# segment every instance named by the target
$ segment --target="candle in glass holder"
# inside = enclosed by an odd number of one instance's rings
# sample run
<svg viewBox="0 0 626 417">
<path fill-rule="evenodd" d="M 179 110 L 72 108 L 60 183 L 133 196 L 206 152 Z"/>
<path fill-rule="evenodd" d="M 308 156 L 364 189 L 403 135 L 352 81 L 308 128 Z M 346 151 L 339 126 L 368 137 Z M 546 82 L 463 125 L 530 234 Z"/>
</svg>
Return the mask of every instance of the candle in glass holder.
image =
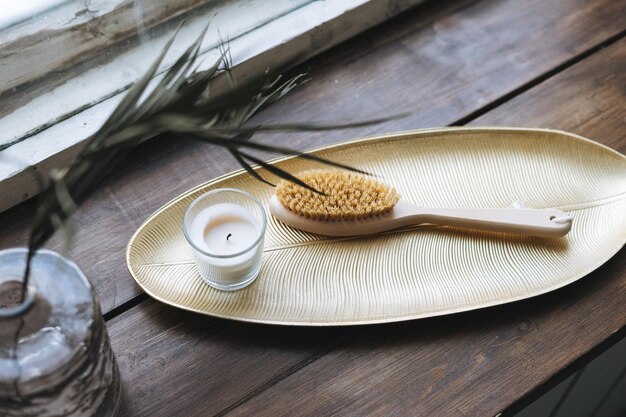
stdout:
<svg viewBox="0 0 626 417">
<path fill-rule="evenodd" d="M 260 270 L 266 219 L 265 211 L 259 202 L 252 196 L 244 191 L 232 189 L 218 189 L 207 193 L 195 200 L 188 208 L 183 223 L 184 233 L 192 249 L 198 270 L 201 276 L 209 285 L 221 290 L 233 290 L 245 287 L 255 280 Z"/>
</svg>

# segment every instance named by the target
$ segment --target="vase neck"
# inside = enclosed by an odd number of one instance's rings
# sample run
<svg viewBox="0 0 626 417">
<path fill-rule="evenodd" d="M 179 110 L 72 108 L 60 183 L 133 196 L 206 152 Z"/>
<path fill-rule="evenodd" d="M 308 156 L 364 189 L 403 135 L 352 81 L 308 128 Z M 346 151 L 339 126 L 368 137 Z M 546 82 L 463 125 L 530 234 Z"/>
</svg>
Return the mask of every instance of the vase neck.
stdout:
<svg viewBox="0 0 626 417">
<path fill-rule="evenodd" d="M 37 292 L 34 286 L 29 286 L 22 301 L 22 282 L 15 280 L 9 280 L 0 284 L 0 318 L 12 318 L 25 315 L 30 310 L 34 302 Z"/>
</svg>

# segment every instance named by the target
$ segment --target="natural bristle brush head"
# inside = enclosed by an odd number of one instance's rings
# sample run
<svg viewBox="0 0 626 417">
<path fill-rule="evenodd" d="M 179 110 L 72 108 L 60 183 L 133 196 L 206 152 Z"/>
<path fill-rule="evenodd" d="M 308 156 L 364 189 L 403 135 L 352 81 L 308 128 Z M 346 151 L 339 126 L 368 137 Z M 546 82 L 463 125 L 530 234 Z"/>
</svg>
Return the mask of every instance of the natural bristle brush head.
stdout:
<svg viewBox="0 0 626 417">
<path fill-rule="evenodd" d="M 283 180 L 276 186 L 276 196 L 282 205 L 294 213 L 307 218 L 317 220 L 357 220 L 389 212 L 400 199 L 398 192 L 393 188 L 376 179 L 357 173 L 332 169 L 317 169 L 302 172 L 296 175 L 297 178 L 323 194 L 316 193 L 299 185 Z"/>
</svg>

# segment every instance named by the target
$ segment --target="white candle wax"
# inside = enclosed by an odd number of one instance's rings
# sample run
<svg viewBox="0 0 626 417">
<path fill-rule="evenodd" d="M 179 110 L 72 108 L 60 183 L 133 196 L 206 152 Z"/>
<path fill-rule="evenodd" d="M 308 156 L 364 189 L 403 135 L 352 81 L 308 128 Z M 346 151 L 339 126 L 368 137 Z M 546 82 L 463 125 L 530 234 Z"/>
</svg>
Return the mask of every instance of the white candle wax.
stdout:
<svg viewBox="0 0 626 417">
<path fill-rule="evenodd" d="M 261 232 L 261 226 L 254 216 L 242 206 L 230 203 L 223 203 L 210 206 L 200 211 L 191 224 L 189 231 L 190 239 L 196 247 L 202 250 L 205 254 L 195 253 L 199 270 L 205 280 L 224 286 L 235 285 L 245 279 L 254 272 L 259 272 L 252 270 L 260 265 L 257 259 L 260 255 L 261 245 L 251 248 L 258 239 Z"/>
</svg>

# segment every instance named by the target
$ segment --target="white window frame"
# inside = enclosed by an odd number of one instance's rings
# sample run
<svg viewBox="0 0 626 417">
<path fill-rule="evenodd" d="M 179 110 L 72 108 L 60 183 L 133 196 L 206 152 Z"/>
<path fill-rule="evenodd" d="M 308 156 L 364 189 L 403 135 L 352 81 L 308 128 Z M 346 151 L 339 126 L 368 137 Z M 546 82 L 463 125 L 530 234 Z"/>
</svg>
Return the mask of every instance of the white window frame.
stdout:
<svg viewBox="0 0 626 417">
<path fill-rule="evenodd" d="M 286 9 L 279 17 L 267 20 L 269 0 L 243 0 L 215 1 L 215 8 L 206 7 L 207 0 L 195 0 L 203 5 L 181 30 L 173 47 L 165 62 L 165 67 L 196 38 L 209 19 L 213 18 L 201 57 L 208 67 L 219 55 L 217 47 L 220 37 L 229 39 L 235 75 L 241 80 L 258 75 L 268 68 L 304 60 L 396 15 L 423 0 L 320 0 L 301 3 L 292 9 Z M 12 145 L 0 152 L 0 211 L 6 210 L 39 192 L 38 181 L 31 171 L 45 172 L 65 164 L 73 157 L 87 138 L 96 131 L 119 101 L 130 84 L 139 78 L 144 70 L 142 66 L 133 67 L 132 62 L 146 61 L 146 67 L 171 35 L 171 30 L 149 40 L 150 48 L 136 48 L 122 54 L 102 68 L 85 71 L 66 83 L 46 92 L 26 105 L 0 119 L 0 145 L 11 141 Z M 225 33 L 226 22 L 220 22 L 218 16 L 227 19 L 242 10 L 249 16 L 259 16 L 260 22 L 246 21 L 238 27 L 228 26 L 229 33 Z M 77 95 L 76 106 L 64 109 L 59 113 L 59 89 L 69 89 Z M 98 90 L 95 97 L 81 97 L 83 93 L 94 93 L 79 87 L 93 85 Z M 190 0 L 175 0 L 185 4 L 181 9 L 187 11 Z M 103 0 L 112 4 L 129 0 Z M 279 2 L 271 2 L 273 8 L 277 6 Z"/>
</svg>

